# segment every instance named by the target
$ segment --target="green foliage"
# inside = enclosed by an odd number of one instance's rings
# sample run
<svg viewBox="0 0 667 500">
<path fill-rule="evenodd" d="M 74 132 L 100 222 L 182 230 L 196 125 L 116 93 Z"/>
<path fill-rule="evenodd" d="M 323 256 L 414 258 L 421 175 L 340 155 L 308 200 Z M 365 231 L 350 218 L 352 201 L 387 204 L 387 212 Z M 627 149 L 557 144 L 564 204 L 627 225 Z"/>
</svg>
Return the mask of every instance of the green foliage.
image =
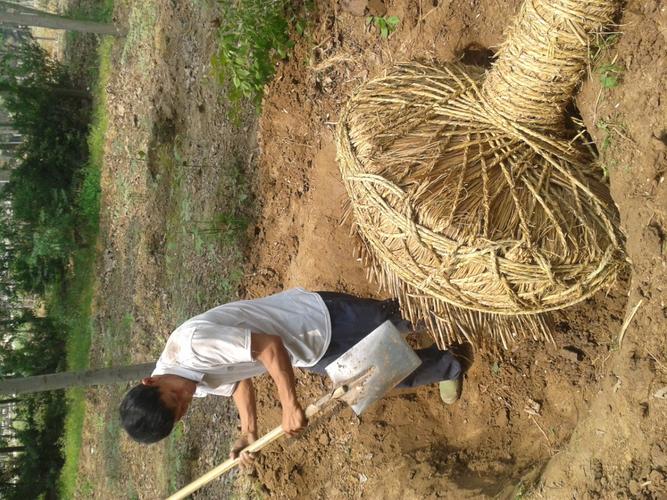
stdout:
<svg viewBox="0 0 667 500">
<path fill-rule="evenodd" d="M 400 22 L 400 18 L 397 16 L 369 16 L 367 19 L 367 23 L 375 26 L 379 30 L 380 35 L 383 39 L 387 39 L 397 28 Z"/>
<path fill-rule="evenodd" d="M 113 18 L 114 0 L 102 0 L 88 3 L 82 3 L 68 7 L 66 15 L 71 18 L 79 20 L 83 20 L 94 21 L 102 23 L 112 22 Z"/>
<path fill-rule="evenodd" d="M 23 310 L 18 317 L 13 317 L 9 324 L 3 322 L 5 328 L 11 328 L 12 342 L 0 348 L 0 375 L 13 377 L 28 376 L 54 372 L 63 367 L 62 358 L 64 351 L 65 341 L 60 333 L 63 326 L 53 319 L 35 317 L 30 310 Z"/>
<path fill-rule="evenodd" d="M 599 75 L 601 84 L 603 88 L 607 89 L 611 89 L 617 87 L 621 81 L 621 77 L 623 70 L 619 65 L 611 63 L 612 64 L 603 64 L 599 66 L 597 70 Z"/>
<path fill-rule="evenodd" d="M 23 135 L 24 140 L 17 152 L 17 165 L 0 197 L 11 204 L 11 208 L 0 216 L 5 245 L 11 258 L 12 275 L 22 289 L 31 293 L 43 293 L 47 285 L 64 272 L 70 252 L 76 245 L 76 217 L 72 201 L 80 183 L 79 171 L 87 156 L 85 140 L 90 114 L 88 94 L 75 88 L 65 68 L 50 57 L 35 42 L 27 42 L 0 54 L 0 89 L 3 93 L 3 103 L 12 117 L 13 127 Z"/>
<path fill-rule="evenodd" d="M 180 488 L 184 470 L 186 465 L 184 458 L 186 451 L 187 443 L 184 438 L 184 426 L 182 421 L 178 421 L 175 425 L 173 430 L 166 440 L 166 461 L 169 472 L 166 476 L 169 478 L 168 493 L 173 494 Z"/>
<path fill-rule="evenodd" d="M 24 424 L 21 429 L 17 431 L 17 437 L 25 449 L 20 455 L 21 459 L 10 464 L 3 462 L 3 468 L 9 466 L 20 480 L 15 484 L 0 483 L 0 497 L 9 500 L 24 500 L 28 498 L 57 498 L 56 484 L 58 471 L 62 465 L 63 459 L 60 448 L 53 445 L 59 437 L 66 408 L 65 401 L 61 391 L 53 391 L 26 396 L 17 404 L 15 420 L 21 420 Z"/>
<path fill-rule="evenodd" d="M 5 481 L 0 482 L 0 497 L 10 499 L 38 498 L 41 494 L 55 499 L 54 486 L 56 482 L 56 476 L 63 460 L 59 447 L 54 445 L 58 440 L 63 423 L 66 407 L 62 391 L 23 396 L 15 407 L 14 424 L 14 438 L 25 450 L 8 462 L 3 461 L 0 465 L 3 475 L 16 474 L 19 479 L 14 485 Z M 8 315 L 9 311 L 3 310 L 2 326 L 5 331 L 0 337 L 4 341 L 0 353 L 0 376 L 18 377 L 50 373 L 63 368 L 64 340 L 61 334 L 62 325 L 52 319 L 37 317 L 27 308 L 16 315 Z"/>
<path fill-rule="evenodd" d="M 604 89 L 611 89 L 617 87 L 621 82 L 623 69 L 616 61 L 616 56 L 612 56 L 612 50 L 620 37 L 620 33 L 614 32 L 601 32 L 594 36 L 591 50 L 590 59 L 599 77 L 600 83 Z"/>
<path fill-rule="evenodd" d="M 211 60 L 219 80 L 228 87 L 230 100 L 250 99 L 259 105 L 262 97 L 264 85 L 274 76 L 276 62 L 287 57 L 294 43 L 290 36 L 290 27 L 295 26 L 297 32 L 303 33 L 305 29 L 304 20 L 298 20 L 288 0 L 218 0 L 223 12 L 218 38 L 219 48 Z"/>
<path fill-rule="evenodd" d="M 16 310 L 1 312 L 12 321 L 4 322 L 3 343 L 0 353 L 0 372 L 6 375 L 23 376 L 62 371 L 68 368 L 83 368 L 87 365 L 91 326 L 90 314 L 94 281 L 95 245 L 99 212 L 99 176 L 106 123 L 105 112 L 96 112 L 92 138 L 86 143 L 91 117 L 91 97 L 70 75 L 72 70 L 50 57 L 35 43 L 28 41 L 0 53 L 0 91 L 15 128 L 23 135 L 9 183 L 0 195 L 3 209 L 0 213 L 0 247 L 3 268 L 8 284 L 2 285 L 11 307 L 16 307 L 26 295 L 39 296 L 47 303 L 48 318 L 38 318 L 25 311 L 16 317 Z M 27 449 L 8 465 L 20 479 L 16 486 L 3 482 L 2 498 L 71 498 L 76 482 L 82 425 L 85 412 L 84 391 L 72 390 L 67 398 L 62 391 L 33 395 L 24 398 L 19 405 L 19 418 L 23 419 L 18 438 Z M 58 483 L 65 455 L 77 458 L 69 463 L 69 471 L 74 481 Z M 110 56 L 111 40 L 104 40 L 102 45 Z M 68 430 L 62 449 L 58 444 L 62 440 L 63 426 Z M 109 12 L 110 0 L 104 0 L 105 17 Z"/>
</svg>

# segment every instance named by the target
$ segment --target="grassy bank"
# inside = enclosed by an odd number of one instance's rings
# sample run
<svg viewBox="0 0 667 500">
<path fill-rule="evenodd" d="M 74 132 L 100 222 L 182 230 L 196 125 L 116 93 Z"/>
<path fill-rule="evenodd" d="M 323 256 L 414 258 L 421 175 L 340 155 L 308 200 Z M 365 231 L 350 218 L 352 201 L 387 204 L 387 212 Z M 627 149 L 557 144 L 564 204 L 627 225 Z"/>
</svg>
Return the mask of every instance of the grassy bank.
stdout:
<svg viewBox="0 0 667 500">
<path fill-rule="evenodd" d="M 68 328 L 67 365 L 69 370 L 81 370 L 87 368 L 92 334 L 92 303 L 95 286 L 95 269 L 96 249 L 94 244 L 89 242 L 88 246 L 78 249 L 73 256 L 72 272 L 68 279 L 53 291 L 49 301 L 49 311 L 61 320 Z M 83 171 L 83 183 L 78 199 L 78 212 L 85 241 L 94 242 L 97 236 L 99 216 L 100 174 L 104 152 L 105 136 L 108 124 L 107 105 L 104 89 L 111 75 L 111 53 L 114 41 L 110 36 L 102 41 L 98 50 L 99 58 L 99 73 L 94 91 L 93 120 L 88 140 L 89 150 L 89 160 Z M 76 490 L 78 463 L 82 439 L 82 432 L 85 410 L 85 391 L 81 389 L 73 389 L 68 392 L 68 414 L 66 419 L 63 446 L 65 461 L 60 480 L 61 498 L 71 498 Z"/>
</svg>

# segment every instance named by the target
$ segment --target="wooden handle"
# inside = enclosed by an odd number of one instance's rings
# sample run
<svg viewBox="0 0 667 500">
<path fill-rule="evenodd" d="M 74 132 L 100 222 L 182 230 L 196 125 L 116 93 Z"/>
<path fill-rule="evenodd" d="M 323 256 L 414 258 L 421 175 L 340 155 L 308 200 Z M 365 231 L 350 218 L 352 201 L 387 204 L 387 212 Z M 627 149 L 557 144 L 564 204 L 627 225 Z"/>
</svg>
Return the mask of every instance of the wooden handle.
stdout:
<svg viewBox="0 0 667 500">
<path fill-rule="evenodd" d="M 234 459 L 229 459 L 200 477 L 166 499 L 169 500 L 180 500 L 188 496 L 209 482 L 235 467 L 241 462 L 240 455 L 245 452 L 257 452 L 286 433 L 280 425 L 249 445 L 240 452 L 238 457 Z M 348 386 L 341 386 L 326 394 L 317 401 L 306 408 L 305 413 L 307 419 L 310 419 L 320 412 L 324 406 L 331 401 L 339 398 L 348 391 Z"/>
<path fill-rule="evenodd" d="M 240 455 L 244 452 L 257 452 L 270 443 L 284 435 L 285 432 L 280 425 L 242 450 L 237 458 L 229 459 L 200 477 L 166 499 L 169 500 L 179 500 L 185 498 L 209 482 L 235 467 L 239 465 L 241 460 Z"/>
</svg>

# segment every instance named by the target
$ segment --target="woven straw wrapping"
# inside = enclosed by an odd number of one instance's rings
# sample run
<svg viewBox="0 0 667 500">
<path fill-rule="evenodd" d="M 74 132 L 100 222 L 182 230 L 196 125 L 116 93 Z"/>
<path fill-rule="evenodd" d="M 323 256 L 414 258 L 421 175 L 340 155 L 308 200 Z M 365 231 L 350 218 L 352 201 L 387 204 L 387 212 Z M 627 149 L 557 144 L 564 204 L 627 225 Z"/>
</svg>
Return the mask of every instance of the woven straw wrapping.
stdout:
<svg viewBox="0 0 667 500">
<path fill-rule="evenodd" d="M 354 224 L 361 241 L 361 251 L 372 277 L 399 299 L 405 315 L 414 322 L 424 319 L 440 347 L 465 339 L 474 343 L 503 343 L 523 333 L 550 338 L 549 327 L 541 313 L 575 304 L 614 281 L 625 262 L 622 237 L 615 207 L 588 150 L 576 142 L 565 128 L 564 110 L 586 61 L 588 33 L 610 19 L 614 2 L 604 1 L 527 1 L 495 65 L 486 77 L 480 69 L 450 63 L 440 68 L 414 63 L 397 65 L 382 77 L 366 83 L 351 99 L 340 117 L 338 132 L 338 161 L 351 202 Z M 587 5 L 593 10 L 588 17 L 580 10 Z"/>
</svg>

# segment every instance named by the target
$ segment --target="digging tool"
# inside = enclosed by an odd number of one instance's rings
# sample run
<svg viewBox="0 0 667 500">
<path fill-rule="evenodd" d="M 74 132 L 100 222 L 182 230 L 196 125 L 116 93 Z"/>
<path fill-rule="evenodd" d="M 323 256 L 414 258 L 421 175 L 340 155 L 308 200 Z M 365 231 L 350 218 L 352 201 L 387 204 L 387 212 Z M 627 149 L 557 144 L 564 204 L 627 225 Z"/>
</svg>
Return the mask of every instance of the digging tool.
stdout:
<svg viewBox="0 0 667 500">
<path fill-rule="evenodd" d="M 421 364 L 421 360 L 408 345 L 400 333 L 390 321 L 386 321 L 349 350 L 324 369 L 335 384 L 333 389 L 305 409 L 305 415 L 309 420 L 316 416 L 330 403 L 337 400 L 346 402 L 357 415 L 361 414 L 368 406 L 381 397 L 412 372 Z M 209 482 L 235 467 L 239 465 L 241 452 L 256 452 L 285 434 L 280 425 L 242 450 L 237 458 L 229 459 L 172 495 L 166 500 L 181 500 Z"/>
</svg>

